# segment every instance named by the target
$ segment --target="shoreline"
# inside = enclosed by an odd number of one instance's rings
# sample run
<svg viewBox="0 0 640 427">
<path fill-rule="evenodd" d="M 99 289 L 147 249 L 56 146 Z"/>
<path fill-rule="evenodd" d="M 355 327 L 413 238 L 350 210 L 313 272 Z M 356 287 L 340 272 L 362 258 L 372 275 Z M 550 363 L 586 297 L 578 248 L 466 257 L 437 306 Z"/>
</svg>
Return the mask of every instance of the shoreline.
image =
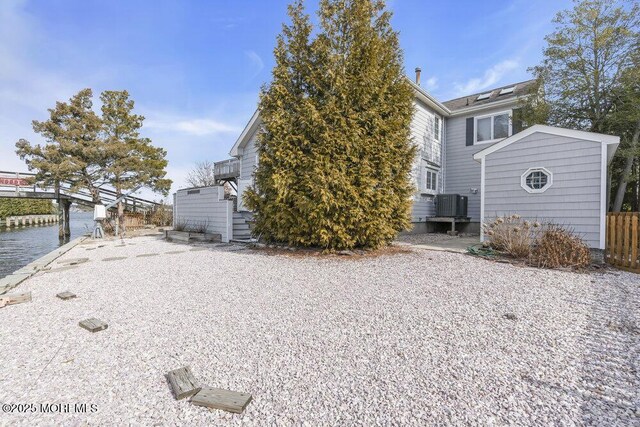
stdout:
<svg viewBox="0 0 640 427">
<path fill-rule="evenodd" d="M 37 273 L 41 271 L 58 258 L 66 253 L 85 240 L 90 237 L 87 235 L 83 235 L 72 240 L 24 266 L 16 270 L 12 273 L 0 279 L 0 295 L 5 294 L 16 287 L 21 283 Z"/>
<path fill-rule="evenodd" d="M 624 373 L 633 368 L 637 315 L 633 304 L 640 294 L 636 276 L 626 272 L 577 274 L 571 272 L 521 268 L 449 252 L 420 250 L 380 257 L 300 257 L 266 253 L 242 246 L 225 244 L 196 245 L 166 242 L 157 231 L 139 237 L 81 241 L 47 268 L 20 284 L 20 291 L 33 293 L 32 301 L 2 309 L 0 356 L 6 371 L 0 396 L 1 403 L 39 405 L 49 402 L 94 404 L 95 412 L 45 412 L 5 414 L 9 423 L 17 425 L 89 424 L 120 424 L 261 425 L 268 423 L 323 425 L 354 424 L 463 424 L 472 416 L 481 424 L 525 424 L 531 420 L 559 419 L 575 424 L 586 418 L 599 422 L 628 424 L 634 415 L 637 381 Z M 201 385 L 252 394 L 253 400 L 240 415 L 204 409 L 174 397 L 165 378 L 166 373 L 188 365 Z M 91 317 L 107 324 L 108 328 L 92 335 L 78 323 Z M 69 291 L 78 297 L 62 301 L 57 294 Z M 545 378 L 552 378 L 557 388 L 544 387 Z M 460 395 L 453 397 L 445 392 L 453 389 Z"/>
</svg>

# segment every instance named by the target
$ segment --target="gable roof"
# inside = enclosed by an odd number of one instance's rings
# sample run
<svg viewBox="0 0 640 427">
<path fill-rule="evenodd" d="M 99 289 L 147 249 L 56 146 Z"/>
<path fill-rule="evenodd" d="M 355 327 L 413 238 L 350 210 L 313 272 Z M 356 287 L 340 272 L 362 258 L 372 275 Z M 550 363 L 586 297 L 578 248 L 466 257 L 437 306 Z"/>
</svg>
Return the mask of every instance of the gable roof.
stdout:
<svg viewBox="0 0 640 427">
<path fill-rule="evenodd" d="M 261 121 L 259 114 L 259 109 L 256 109 L 250 120 L 234 144 L 229 152 L 230 156 L 235 157 L 239 155 L 238 149 L 244 146 L 249 137 L 253 134 L 253 132 L 259 125 Z"/>
<path fill-rule="evenodd" d="M 453 113 L 464 109 L 482 106 L 488 106 L 508 100 L 513 101 L 520 97 L 527 95 L 529 91 L 534 85 L 537 80 L 534 79 L 507 85 L 492 89 L 443 102 L 442 104 Z M 488 95 L 486 98 L 480 95 Z M 512 91 L 507 91 L 512 88 Z"/>
<path fill-rule="evenodd" d="M 478 94 L 471 95 L 444 102 L 440 102 L 437 100 L 424 89 L 407 76 L 406 78 L 414 90 L 415 98 L 424 103 L 440 114 L 446 117 L 464 113 L 473 110 L 492 107 L 515 102 L 518 98 L 527 94 L 529 89 L 535 83 L 535 79 L 504 86 L 483 92 L 491 94 L 489 99 L 477 100 Z M 258 108 L 256 110 L 229 152 L 230 156 L 235 157 L 239 156 L 239 149 L 244 147 L 261 122 Z M 514 87 L 512 92 L 500 95 L 501 90 Z M 469 105 L 466 104 L 469 99 Z"/>
<path fill-rule="evenodd" d="M 415 96 L 427 105 L 432 108 L 440 114 L 445 116 L 449 116 L 451 112 L 448 108 L 438 101 L 431 95 L 425 90 L 408 77 L 406 78 L 414 90 Z"/>
<path fill-rule="evenodd" d="M 618 136 L 609 135 L 563 128 L 541 125 L 534 125 L 518 133 L 493 144 L 486 148 L 478 152 L 473 155 L 474 160 L 480 162 L 484 157 L 524 138 L 535 133 L 543 133 L 565 137 L 602 143 L 607 145 L 609 156 L 612 156 L 620 140 Z"/>
</svg>

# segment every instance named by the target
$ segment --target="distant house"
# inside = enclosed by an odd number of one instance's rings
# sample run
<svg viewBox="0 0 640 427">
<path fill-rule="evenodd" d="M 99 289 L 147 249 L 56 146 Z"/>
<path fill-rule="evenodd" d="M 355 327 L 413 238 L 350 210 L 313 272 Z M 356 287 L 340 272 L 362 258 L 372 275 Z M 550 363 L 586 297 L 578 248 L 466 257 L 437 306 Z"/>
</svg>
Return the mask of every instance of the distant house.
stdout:
<svg viewBox="0 0 640 427">
<path fill-rule="evenodd" d="M 518 105 L 533 84 L 533 80 L 508 85 L 440 103 L 420 86 L 413 82 L 415 112 L 411 126 L 412 141 L 419 146 L 412 173 L 416 189 L 413 199 L 412 220 L 414 232 L 429 231 L 428 220 L 436 215 L 435 196 L 439 194 L 458 194 L 468 197 L 467 222 L 463 231 L 480 233 L 481 223 L 494 216 L 511 213 L 572 226 L 593 248 L 604 248 L 604 232 L 607 166 L 619 142 L 617 137 L 537 125 L 524 130 L 517 116 Z M 212 225 L 210 231 L 222 233 L 224 240 L 250 238 L 249 223 L 251 214 L 242 203 L 242 195 L 253 183 L 254 172 L 259 165 L 255 142 L 261 125 L 260 116 L 257 110 L 230 150 L 231 159 L 216 163 L 216 176 L 223 182 L 232 182 L 238 191 L 237 203 L 217 197 L 223 193 L 214 188 L 201 190 L 196 194 L 193 189 L 180 190 L 175 194 L 176 219 L 203 220 Z"/>
</svg>

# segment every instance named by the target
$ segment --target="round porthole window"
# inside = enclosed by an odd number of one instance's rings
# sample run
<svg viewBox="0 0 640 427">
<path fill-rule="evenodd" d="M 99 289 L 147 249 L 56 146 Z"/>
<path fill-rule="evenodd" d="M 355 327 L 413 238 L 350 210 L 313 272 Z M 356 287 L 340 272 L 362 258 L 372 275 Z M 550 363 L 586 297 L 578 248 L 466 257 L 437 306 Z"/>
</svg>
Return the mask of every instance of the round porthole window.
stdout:
<svg viewBox="0 0 640 427">
<path fill-rule="evenodd" d="M 521 187 L 530 193 L 540 193 L 546 191 L 552 184 L 552 173 L 544 167 L 538 167 L 534 168 L 529 168 L 521 177 Z"/>
</svg>

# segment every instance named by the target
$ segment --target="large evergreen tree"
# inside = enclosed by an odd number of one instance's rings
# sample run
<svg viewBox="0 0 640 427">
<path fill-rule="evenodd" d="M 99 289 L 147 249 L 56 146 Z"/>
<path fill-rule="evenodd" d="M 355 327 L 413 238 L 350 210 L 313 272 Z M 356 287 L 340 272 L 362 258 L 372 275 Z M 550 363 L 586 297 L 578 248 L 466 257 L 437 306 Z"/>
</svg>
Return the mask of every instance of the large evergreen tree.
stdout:
<svg viewBox="0 0 640 427">
<path fill-rule="evenodd" d="M 621 142 L 612 166 L 614 179 L 613 186 L 615 191 L 613 199 L 612 210 L 617 211 L 628 209 L 636 211 L 640 210 L 640 175 L 639 171 L 640 167 L 640 39 L 634 51 L 632 65 L 624 70 L 621 74 L 621 84 L 614 92 L 614 107 L 613 112 L 608 122 L 609 129 L 614 133 L 621 136 Z"/>
<path fill-rule="evenodd" d="M 404 74 L 398 36 L 390 24 L 391 13 L 386 11 L 382 0 L 321 0 L 319 11 L 319 26 L 315 39 L 311 38 L 313 28 L 300 0 L 289 7 L 292 25 L 285 25 L 277 41 L 272 82 L 263 89 L 259 106 L 263 127 L 258 140 L 259 158 L 255 189 L 247 193 L 247 205 L 256 212 L 256 231 L 266 239 L 301 246 L 316 246 L 332 250 L 359 247 L 376 248 L 388 243 L 401 231 L 410 225 L 411 196 L 414 190 L 409 177 L 416 151 L 410 139 L 410 125 L 413 112 L 413 91 Z"/>
<path fill-rule="evenodd" d="M 43 136 L 46 142 L 44 146 L 39 144 L 33 145 L 23 138 L 16 143 L 17 154 L 26 161 L 29 169 L 37 172 L 36 180 L 46 185 L 53 185 L 62 181 L 70 182 L 75 190 L 83 188 L 89 190 L 94 203 L 100 203 L 99 187 L 103 184 L 104 168 L 106 160 L 104 150 L 100 149 L 99 135 L 102 124 L 100 119 L 92 109 L 92 89 L 83 89 L 71 98 L 68 103 L 64 102 L 57 102 L 55 108 L 48 110 L 50 115 L 49 119 L 45 121 L 33 121 L 33 130 Z"/>
<path fill-rule="evenodd" d="M 611 133 L 621 136 L 621 144 L 612 168 L 613 174 L 608 187 L 618 189 L 612 204 L 613 211 L 621 210 L 627 183 L 632 177 L 633 165 L 638 162 L 638 137 L 640 106 L 638 102 L 638 50 L 640 46 L 640 4 L 623 0 L 574 0 L 574 8 L 558 13 L 554 20 L 555 30 L 545 38 L 546 44 L 542 63 L 532 69 L 537 80 L 537 85 L 524 104 L 521 113 L 526 124 L 544 123 L 556 126 L 603 133 Z"/>
<path fill-rule="evenodd" d="M 118 198 L 128 190 L 136 189 L 143 186 L 166 195 L 170 189 L 172 181 L 165 178 L 167 162 L 166 158 L 166 150 L 152 145 L 151 140 L 140 135 L 144 117 L 133 113 L 134 101 L 130 99 L 127 90 L 121 91 L 103 91 L 100 97 L 102 104 L 102 145 L 107 158 L 105 173 L 106 180 L 115 190 Z M 120 201 L 117 206 L 120 224 L 124 219 L 124 204 Z"/>
<path fill-rule="evenodd" d="M 92 110 L 92 89 L 82 89 L 67 102 L 57 102 L 55 108 L 49 110 L 50 116 L 45 122 L 33 121 L 33 130 L 45 137 L 46 145 L 34 145 L 23 138 L 16 143 L 17 153 L 27 164 L 30 170 L 36 170 L 36 181 L 47 186 L 65 182 L 72 183 L 72 190 L 89 189 L 94 203 L 101 203 L 99 188 L 107 184 L 114 188 L 118 196 L 122 195 L 125 191 L 143 186 L 166 195 L 171 187 L 171 180 L 165 178 L 167 162 L 165 150 L 151 145 L 151 140 L 139 134 L 145 117 L 133 113 L 134 104 L 127 91 L 106 91 L 101 94 L 102 108 L 102 118 Z M 123 203 L 118 203 L 119 219 L 123 219 Z"/>
</svg>

